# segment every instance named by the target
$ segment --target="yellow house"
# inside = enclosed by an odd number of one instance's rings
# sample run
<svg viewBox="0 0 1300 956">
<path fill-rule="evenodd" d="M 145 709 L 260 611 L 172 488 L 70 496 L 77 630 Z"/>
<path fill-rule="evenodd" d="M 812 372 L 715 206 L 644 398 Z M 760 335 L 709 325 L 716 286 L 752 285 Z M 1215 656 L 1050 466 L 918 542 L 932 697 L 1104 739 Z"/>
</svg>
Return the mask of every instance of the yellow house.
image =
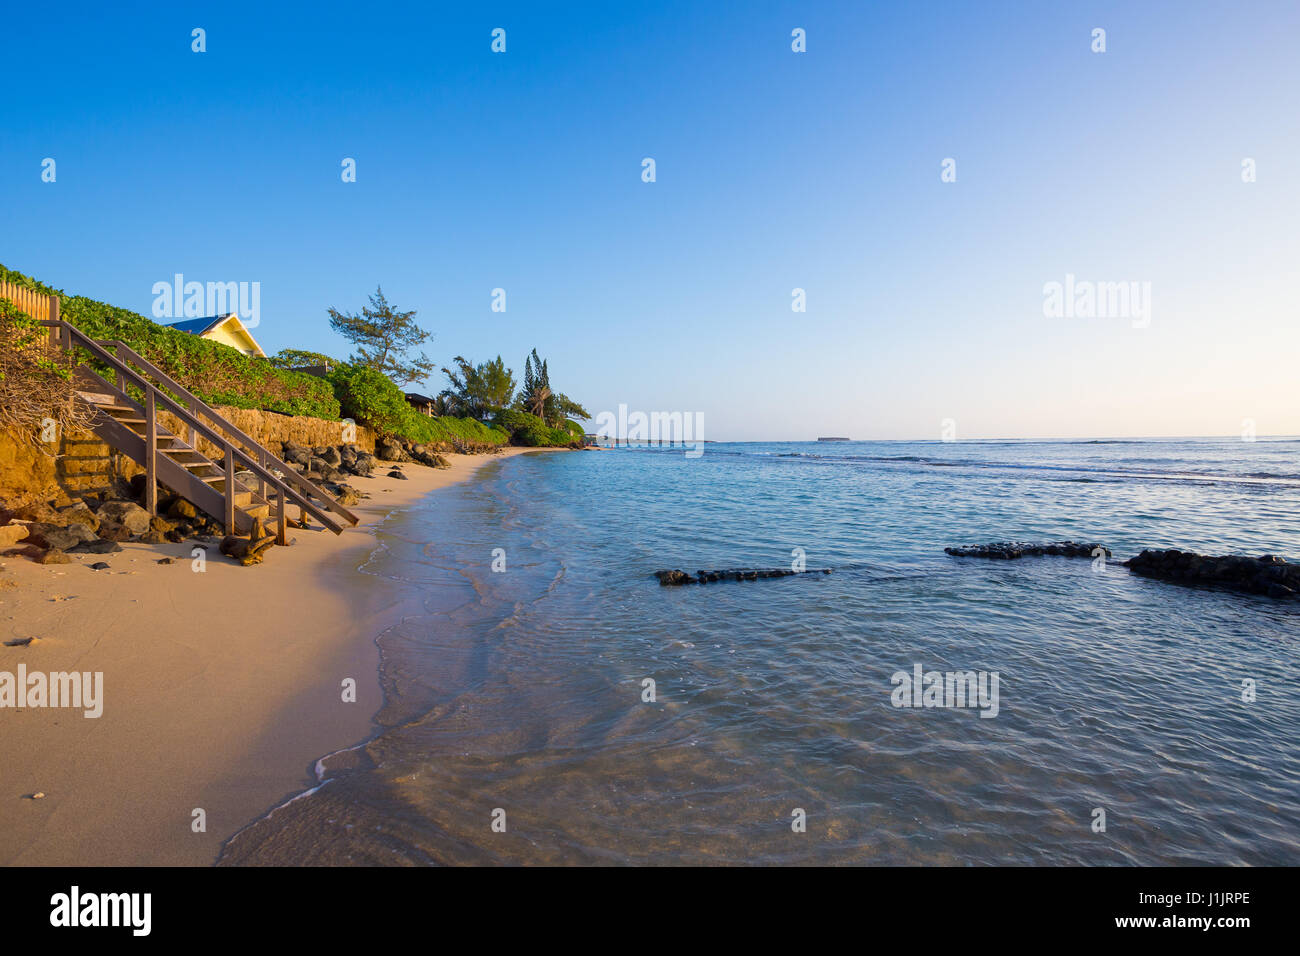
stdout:
<svg viewBox="0 0 1300 956">
<path fill-rule="evenodd" d="M 242 353 L 251 357 L 265 357 L 265 353 L 235 312 L 226 315 L 191 319 L 169 324 L 167 327 L 199 336 L 207 340 L 218 342 L 236 349 Z"/>
</svg>

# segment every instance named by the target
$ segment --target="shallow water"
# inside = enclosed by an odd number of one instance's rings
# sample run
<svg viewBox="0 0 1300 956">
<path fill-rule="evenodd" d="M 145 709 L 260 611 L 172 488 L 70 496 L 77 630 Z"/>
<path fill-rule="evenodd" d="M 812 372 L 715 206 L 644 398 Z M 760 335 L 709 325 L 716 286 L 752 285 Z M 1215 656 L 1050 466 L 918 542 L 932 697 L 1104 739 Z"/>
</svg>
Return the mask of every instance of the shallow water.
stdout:
<svg viewBox="0 0 1300 956">
<path fill-rule="evenodd" d="M 396 579 L 421 592 L 427 612 L 380 636 L 386 703 L 373 741 L 325 761 L 325 785 L 242 832 L 222 855 L 226 863 L 707 863 L 1066 864 L 1300 864 L 1300 685 L 1297 663 L 1300 604 L 1169 585 L 1086 559 L 1030 558 L 1005 563 L 947 557 L 944 546 L 1012 539 L 1101 541 L 1121 560 L 1148 546 L 1300 557 L 1300 441 L 710 444 L 698 460 L 669 449 L 540 454 L 509 459 L 387 521 L 363 573 Z M 982 719 L 978 708 L 895 708 L 891 675 L 923 670 L 998 672 L 998 714 Z M 794 548 L 835 574 L 661 589 L 651 574 L 659 568 L 789 567 Z M 1242 702 L 1244 679 L 1256 681 L 1257 700 Z M 791 829 L 795 810 L 806 813 L 806 833 Z M 491 571 L 496 548 L 504 549 L 505 572 Z M 1106 832 L 1093 832 L 1095 810 L 1105 810 Z M 643 701 L 645 679 L 655 681 L 655 701 Z M 505 832 L 493 831 L 494 811 L 504 811 Z"/>
</svg>

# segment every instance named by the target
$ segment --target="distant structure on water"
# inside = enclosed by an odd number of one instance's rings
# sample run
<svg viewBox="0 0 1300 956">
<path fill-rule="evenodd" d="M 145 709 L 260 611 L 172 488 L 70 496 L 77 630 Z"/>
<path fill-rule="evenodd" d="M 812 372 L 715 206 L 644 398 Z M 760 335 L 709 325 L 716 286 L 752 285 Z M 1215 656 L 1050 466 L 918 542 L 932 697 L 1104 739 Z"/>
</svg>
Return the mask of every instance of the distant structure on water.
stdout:
<svg viewBox="0 0 1300 956">
<path fill-rule="evenodd" d="M 818 437 L 817 442 L 846 442 L 852 440 L 846 437 Z"/>
</svg>

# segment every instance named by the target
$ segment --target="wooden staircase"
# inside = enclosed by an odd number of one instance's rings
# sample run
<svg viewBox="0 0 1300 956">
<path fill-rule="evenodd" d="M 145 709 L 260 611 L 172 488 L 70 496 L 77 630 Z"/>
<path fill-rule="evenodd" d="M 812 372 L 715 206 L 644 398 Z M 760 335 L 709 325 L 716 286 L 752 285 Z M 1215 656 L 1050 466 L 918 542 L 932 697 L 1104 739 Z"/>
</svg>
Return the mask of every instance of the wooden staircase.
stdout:
<svg viewBox="0 0 1300 956">
<path fill-rule="evenodd" d="M 248 534 L 257 519 L 274 524 L 277 543 L 285 545 L 289 505 L 297 505 L 300 523 L 310 515 L 336 534 L 360 520 L 326 492 L 300 474 L 123 343 L 92 340 L 71 325 L 56 318 L 41 323 L 50 329 L 50 342 L 69 351 L 80 351 L 116 378 L 111 382 L 83 363 L 73 373 L 77 399 L 90 405 L 96 413 L 90 426 L 96 435 L 146 469 L 146 510 L 156 515 L 158 483 L 190 501 L 195 507 L 223 523 L 227 534 Z M 183 424 L 184 435 L 175 434 L 159 419 L 159 412 L 167 412 Z M 218 462 L 200 450 L 200 438 L 220 451 Z"/>
</svg>

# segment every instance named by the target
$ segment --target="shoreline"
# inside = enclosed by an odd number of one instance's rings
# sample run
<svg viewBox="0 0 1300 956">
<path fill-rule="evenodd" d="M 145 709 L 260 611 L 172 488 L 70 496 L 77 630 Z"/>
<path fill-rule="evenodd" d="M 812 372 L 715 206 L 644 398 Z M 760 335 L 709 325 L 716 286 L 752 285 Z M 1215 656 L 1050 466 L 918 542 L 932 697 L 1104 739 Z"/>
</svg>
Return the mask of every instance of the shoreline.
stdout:
<svg viewBox="0 0 1300 956">
<path fill-rule="evenodd" d="M 338 537 L 321 529 L 291 531 L 292 547 L 272 549 L 265 564 L 246 569 L 210 550 L 204 573 L 196 573 L 189 553 L 194 543 L 151 545 L 126 543 L 117 555 L 80 555 L 72 564 L 41 566 L 19 558 L 0 561 L 0 671 L 103 673 L 103 716 L 87 719 L 79 709 L 0 708 L 6 732 L 0 735 L 0 865 L 212 865 L 231 836 L 318 783 L 313 768 L 322 756 L 360 745 L 374 733 L 374 717 L 383 705 L 376 636 L 405 614 L 406 602 L 391 583 L 357 572 L 377 544 L 371 529 L 439 489 L 464 481 L 490 463 L 538 449 L 510 448 L 497 455 L 448 455 L 450 469 L 406 465 L 407 481 L 379 475 L 355 483 L 369 497 L 353 508 L 362 521 Z M 355 680 L 355 701 L 344 702 L 343 680 Z M 28 646 L 5 646 L 4 641 L 34 637 Z M 109 569 L 89 570 L 102 556 Z"/>
</svg>

